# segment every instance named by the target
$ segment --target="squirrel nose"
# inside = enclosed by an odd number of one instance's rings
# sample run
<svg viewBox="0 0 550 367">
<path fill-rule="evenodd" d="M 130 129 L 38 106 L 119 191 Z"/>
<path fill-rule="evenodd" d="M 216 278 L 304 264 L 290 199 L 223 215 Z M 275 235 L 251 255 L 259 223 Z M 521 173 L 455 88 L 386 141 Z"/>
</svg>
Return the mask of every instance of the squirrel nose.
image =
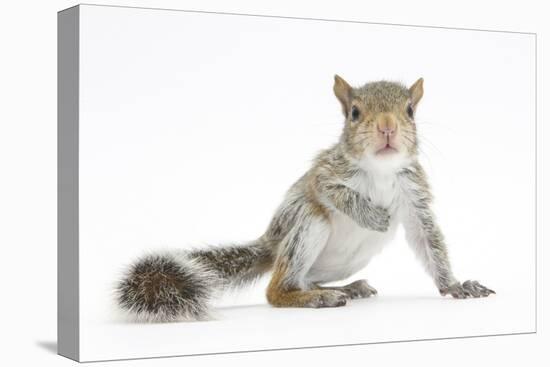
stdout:
<svg viewBox="0 0 550 367">
<path fill-rule="evenodd" d="M 397 128 L 397 123 L 395 119 L 391 114 L 387 113 L 383 114 L 382 114 L 378 117 L 377 126 L 378 131 L 387 138 L 392 137 L 390 136 L 395 135 Z"/>
<path fill-rule="evenodd" d="M 378 127 L 378 131 L 387 137 L 388 137 L 394 134 L 395 133 L 395 129 L 394 126 L 388 126 L 390 125 L 382 126 L 379 125 Z"/>
</svg>

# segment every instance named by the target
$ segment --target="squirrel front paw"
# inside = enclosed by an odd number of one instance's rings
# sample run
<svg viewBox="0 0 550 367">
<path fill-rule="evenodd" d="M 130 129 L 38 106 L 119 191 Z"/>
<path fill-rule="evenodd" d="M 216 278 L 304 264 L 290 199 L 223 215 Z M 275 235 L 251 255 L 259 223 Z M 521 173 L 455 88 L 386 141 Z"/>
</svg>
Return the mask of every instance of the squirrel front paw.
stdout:
<svg viewBox="0 0 550 367">
<path fill-rule="evenodd" d="M 390 215 L 387 209 L 382 207 L 377 206 L 371 208 L 368 216 L 364 224 L 364 227 L 370 229 L 381 232 L 385 232 L 388 230 L 389 226 L 390 219 Z"/>
<path fill-rule="evenodd" d="M 477 281 L 468 280 L 461 284 L 462 283 L 457 282 L 453 284 L 446 288 L 440 289 L 440 293 L 443 297 L 448 294 L 452 295 L 452 297 L 461 299 L 468 298 L 473 298 L 486 297 L 492 294 L 496 294 L 496 292 L 482 285 Z"/>
</svg>

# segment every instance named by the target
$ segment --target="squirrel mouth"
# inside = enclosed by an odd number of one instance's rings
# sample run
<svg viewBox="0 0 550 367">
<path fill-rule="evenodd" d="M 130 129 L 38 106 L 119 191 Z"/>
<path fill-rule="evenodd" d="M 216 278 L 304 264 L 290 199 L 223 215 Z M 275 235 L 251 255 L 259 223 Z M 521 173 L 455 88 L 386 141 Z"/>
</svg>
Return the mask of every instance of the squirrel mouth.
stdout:
<svg viewBox="0 0 550 367">
<path fill-rule="evenodd" d="M 376 152 L 377 155 L 385 155 L 389 154 L 396 153 L 399 151 L 388 143 L 385 146 L 378 150 Z"/>
</svg>

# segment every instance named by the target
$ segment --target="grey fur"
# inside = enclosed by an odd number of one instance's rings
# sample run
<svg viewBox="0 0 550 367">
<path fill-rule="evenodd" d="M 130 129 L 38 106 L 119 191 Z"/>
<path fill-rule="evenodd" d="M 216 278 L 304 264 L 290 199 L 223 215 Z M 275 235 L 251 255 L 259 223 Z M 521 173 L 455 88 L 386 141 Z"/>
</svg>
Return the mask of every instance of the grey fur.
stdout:
<svg viewBox="0 0 550 367">
<path fill-rule="evenodd" d="M 391 111 L 397 103 L 408 101 L 406 100 L 410 97 L 410 93 L 407 87 L 401 83 L 388 81 L 380 81 L 368 83 L 361 87 L 354 90 L 353 96 L 361 100 L 370 111 L 380 112 L 385 111 Z"/>
<path fill-rule="evenodd" d="M 120 307 L 138 320 L 145 321 L 160 322 L 184 320 L 201 320 L 209 318 L 209 303 L 218 290 L 241 286 L 255 279 L 270 268 L 272 253 L 261 239 L 247 245 L 205 249 L 190 251 L 174 251 L 144 256 L 130 265 L 122 279 L 118 283 L 115 288 L 116 300 Z"/>
<path fill-rule="evenodd" d="M 408 235 L 414 230 L 421 239 L 410 239 L 409 242 L 412 246 L 418 245 L 415 249 L 418 256 L 423 263 L 434 280 L 437 286 L 440 291 L 447 288 L 456 281 L 453 276 L 445 242 L 444 237 L 439 227 L 436 222 L 435 217 L 431 209 L 432 197 L 425 173 L 419 163 L 415 162 L 410 168 L 406 168 L 401 171 L 399 175 L 402 180 L 401 182 L 404 195 L 410 206 L 411 221 L 404 221 L 404 225 Z"/>
<path fill-rule="evenodd" d="M 353 165 L 345 156 L 341 151 L 337 145 L 325 158 L 322 154 L 318 161 L 320 165 L 319 172 L 315 175 L 314 180 L 318 193 L 326 200 L 327 204 L 344 213 L 354 220 L 359 226 L 377 231 L 386 231 L 388 227 L 390 216 L 386 208 L 373 205 L 370 198 L 361 196 L 359 193 L 341 183 L 342 179 L 333 171 L 339 167 L 334 167 L 334 162 L 349 167 L 353 167 Z M 344 173 L 345 176 L 350 177 L 356 174 L 359 169 L 352 169 Z"/>
<path fill-rule="evenodd" d="M 419 79 L 409 90 L 403 84 L 384 81 L 369 83 L 359 88 L 352 88 L 342 79 L 336 76 L 334 91 L 344 110 L 344 127 L 338 143 L 318 154 L 311 168 L 290 187 L 265 232 L 258 240 L 243 246 L 230 246 L 185 252 L 181 251 L 146 257 L 133 264 L 117 288 L 119 306 L 140 318 L 152 321 L 167 321 L 185 319 L 202 319 L 208 315 L 208 303 L 216 291 L 249 282 L 270 270 L 274 272 L 267 292 L 268 302 L 277 307 L 336 307 L 345 305 L 349 299 L 374 296 L 378 292 L 363 279 L 342 287 L 322 287 L 323 283 L 347 278 L 365 264 L 355 262 L 357 257 L 366 264 L 372 255 L 369 247 L 381 246 L 381 234 L 389 236 L 400 222 L 404 225 L 408 240 L 442 295 L 449 294 L 456 298 L 483 297 L 495 292 L 474 281 L 458 282 L 453 275 L 445 241 L 431 208 L 432 197 L 425 173 L 417 159 L 416 126 L 411 112 L 423 95 L 423 80 Z M 377 155 L 388 146 L 395 151 L 388 160 Z M 331 254 L 340 267 L 333 268 Z M 358 109 L 353 118 L 352 108 Z M 373 243 L 363 242 L 371 238 Z"/>
</svg>

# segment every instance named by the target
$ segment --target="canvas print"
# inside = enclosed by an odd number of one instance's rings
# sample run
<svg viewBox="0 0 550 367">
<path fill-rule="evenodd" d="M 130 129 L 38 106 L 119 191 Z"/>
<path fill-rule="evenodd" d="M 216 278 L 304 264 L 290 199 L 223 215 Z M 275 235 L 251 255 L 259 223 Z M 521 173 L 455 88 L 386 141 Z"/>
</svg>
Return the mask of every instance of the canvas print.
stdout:
<svg viewBox="0 0 550 367">
<path fill-rule="evenodd" d="M 362 22 L 88 5 L 81 5 L 59 12 L 59 353 L 83 361 L 280 349 L 533 332 L 535 327 L 536 204 L 535 39 L 533 34 L 373 24 Z"/>
</svg>

